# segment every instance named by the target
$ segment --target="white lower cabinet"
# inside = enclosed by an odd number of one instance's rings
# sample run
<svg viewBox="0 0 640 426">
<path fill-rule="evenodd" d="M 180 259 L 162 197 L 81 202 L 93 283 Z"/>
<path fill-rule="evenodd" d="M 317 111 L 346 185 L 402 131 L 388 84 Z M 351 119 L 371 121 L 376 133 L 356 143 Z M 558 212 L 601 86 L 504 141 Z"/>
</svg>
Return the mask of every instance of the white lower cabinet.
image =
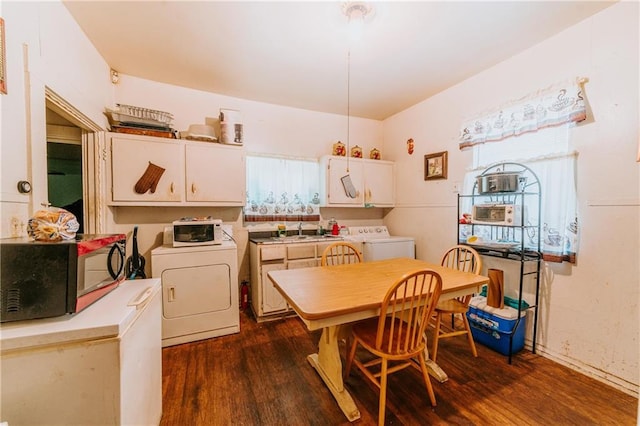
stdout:
<svg viewBox="0 0 640 426">
<path fill-rule="evenodd" d="M 271 314 L 288 310 L 288 307 L 286 301 L 279 292 L 272 284 L 267 275 L 270 271 L 286 269 L 285 264 L 266 264 L 261 267 L 262 294 L 261 313 L 264 315 Z"/>
<path fill-rule="evenodd" d="M 258 244 L 254 242 L 250 242 L 251 286 L 251 306 L 255 316 L 258 321 L 293 313 L 291 308 L 284 298 L 272 283 L 267 274 L 271 271 L 277 270 L 305 268 L 319 266 L 322 253 L 326 247 L 337 240 L 329 242 L 297 243 L 287 244 Z M 362 243 L 354 243 L 358 248 L 362 253 Z"/>
<path fill-rule="evenodd" d="M 159 424 L 162 412 L 161 300 L 159 279 L 123 281 L 118 288 L 78 314 L 45 319 L 3 324 L 1 336 L 1 394 L 0 419 L 12 426 L 29 425 L 143 425 Z"/>
</svg>

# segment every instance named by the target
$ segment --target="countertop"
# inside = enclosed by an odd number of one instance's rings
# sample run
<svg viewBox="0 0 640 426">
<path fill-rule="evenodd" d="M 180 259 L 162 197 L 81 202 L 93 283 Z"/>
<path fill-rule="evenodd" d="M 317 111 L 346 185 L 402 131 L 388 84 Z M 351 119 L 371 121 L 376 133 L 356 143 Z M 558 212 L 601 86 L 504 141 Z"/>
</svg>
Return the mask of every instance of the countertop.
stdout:
<svg viewBox="0 0 640 426">
<path fill-rule="evenodd" d="M 92 340 L 115 337 L 123 333 L 135 317 L 137 310 L 142 308 L 155 292 L 160 291 L 160 278 L 155 278 L 136 280 L 124 280 L 117 288 L 82 311 L 75 314 L 43 319 L 21 321 L 5 323 L 0 326 L 0 333 L 1 353 L 4 354 L 9 351 L 24 349 L 30 349 L 65 342 L 84 342 Z"/>
<path fill-rule="evenodd" d="M 344 240 L 344 236 L 324 235 L 304 235 L 300 236 L 296 235 L 290 235 L 285 237 L 259 236 L 250 236 L 249 241 L 258 244 L 283 244 L 300 243 L 311 242 L 340 241 Z"/>
</svg>

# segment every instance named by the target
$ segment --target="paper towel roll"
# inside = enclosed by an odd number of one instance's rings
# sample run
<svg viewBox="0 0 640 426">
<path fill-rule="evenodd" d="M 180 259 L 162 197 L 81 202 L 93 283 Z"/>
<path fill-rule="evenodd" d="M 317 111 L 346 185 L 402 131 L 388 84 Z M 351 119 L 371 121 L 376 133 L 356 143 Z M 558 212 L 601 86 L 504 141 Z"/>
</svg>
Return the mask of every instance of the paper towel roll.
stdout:
<svg viewBox="0 0 640 426">
<path fill-rule="evenodd" d="M 504 306 L 504 275 L 502 270 L 496 269 L 488 269 L 489 284 L 487 294 L 487 305 L 493 307 L 502 309 Z"/>
</svg>

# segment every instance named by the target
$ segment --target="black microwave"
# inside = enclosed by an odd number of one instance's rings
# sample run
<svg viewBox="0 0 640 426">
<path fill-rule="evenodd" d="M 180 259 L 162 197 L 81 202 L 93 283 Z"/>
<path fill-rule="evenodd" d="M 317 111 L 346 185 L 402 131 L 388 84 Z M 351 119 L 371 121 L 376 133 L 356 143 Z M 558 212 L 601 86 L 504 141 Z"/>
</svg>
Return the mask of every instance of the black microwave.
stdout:
<svg viewBox="0 0 640 426">
<path fill-rule="evenodd" d="M 0 239 L 0 322 L 4 322 L 60 316 L 79 312 L 116 288 L 125 276 L 126 235 L 122 234 L 94 235 L 85 234 L 78 234 L 74 240 L 65 240 L 58 242 L 41 242 L 28 239 Z"/>
</svg>

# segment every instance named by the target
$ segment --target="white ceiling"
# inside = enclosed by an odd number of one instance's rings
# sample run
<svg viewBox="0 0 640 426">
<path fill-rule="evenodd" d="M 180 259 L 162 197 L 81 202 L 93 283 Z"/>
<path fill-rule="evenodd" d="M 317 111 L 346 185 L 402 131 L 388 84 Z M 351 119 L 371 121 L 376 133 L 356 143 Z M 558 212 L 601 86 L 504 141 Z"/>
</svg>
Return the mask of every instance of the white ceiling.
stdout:
<svg viewBox="0 0 640 426">
<path fill-rule="evenodd" d="M 611 5 L 612 1 L 493 1 L 372 2 L 376 14 L 365 25 L 359 41 L 350 43 L 347 32 L 347 19 L 342 13 L 343 2 L 201 1 L 64 1 L 65 5 L 109 65 L 120 73 L 166 83 L 240 98 L 306 109 L 382 120 L 520 52 Z M 347 66 L 350 49 L 350 79 Z"/>
</svg>

